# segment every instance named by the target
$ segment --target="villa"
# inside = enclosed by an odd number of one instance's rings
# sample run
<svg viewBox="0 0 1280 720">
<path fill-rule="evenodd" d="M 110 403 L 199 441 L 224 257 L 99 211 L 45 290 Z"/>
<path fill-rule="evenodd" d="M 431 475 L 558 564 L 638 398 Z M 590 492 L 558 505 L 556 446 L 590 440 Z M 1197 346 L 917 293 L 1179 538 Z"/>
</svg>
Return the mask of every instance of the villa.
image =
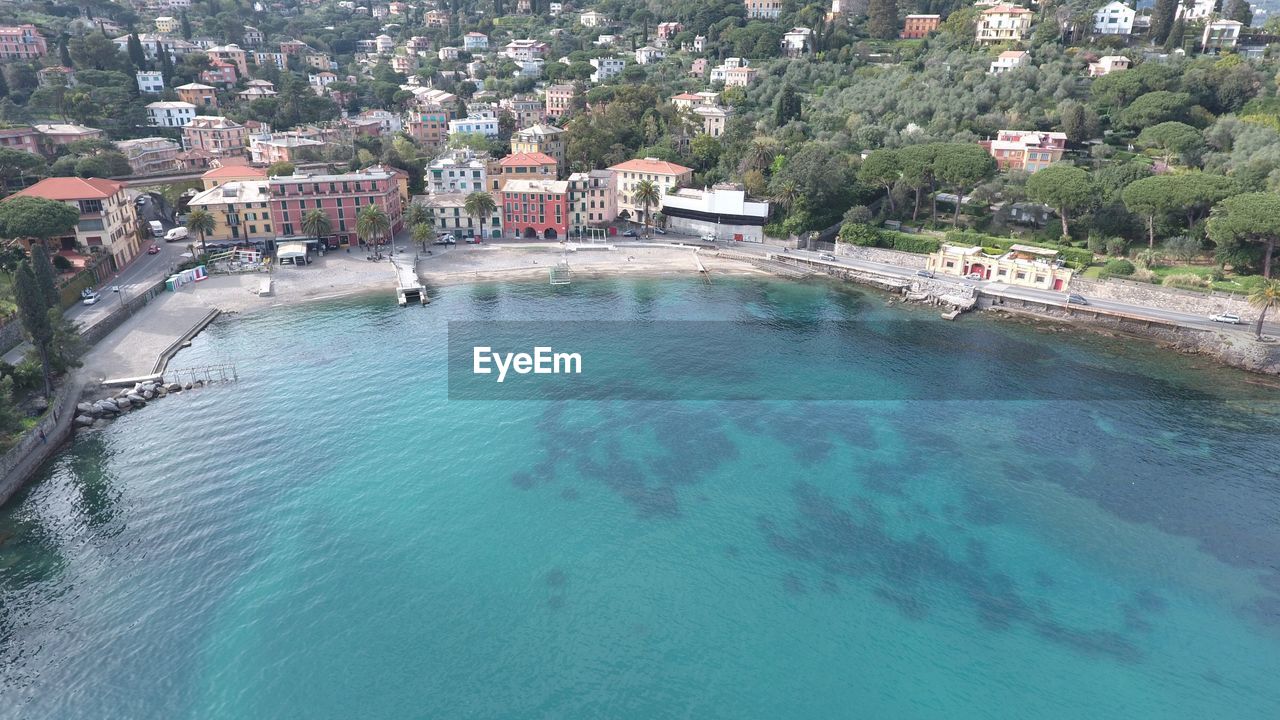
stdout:
<svg viewBox="0 0 1280 720">
<path fill-rule="evenodd" d="M 927 269 L 940 274 L 998 281 L 1018 286 L 1057 291 L 1064 291 L 1071 279 L 1073 271 L 1062 264 L 1056 250 L 1017 244 L 1012 245 L 1007 252 L 1001 255 L 988 255 L 981 246 L 966 247 L 944 244 L 938 252 L 931 255 L 927 262 Z"/>
</svg>

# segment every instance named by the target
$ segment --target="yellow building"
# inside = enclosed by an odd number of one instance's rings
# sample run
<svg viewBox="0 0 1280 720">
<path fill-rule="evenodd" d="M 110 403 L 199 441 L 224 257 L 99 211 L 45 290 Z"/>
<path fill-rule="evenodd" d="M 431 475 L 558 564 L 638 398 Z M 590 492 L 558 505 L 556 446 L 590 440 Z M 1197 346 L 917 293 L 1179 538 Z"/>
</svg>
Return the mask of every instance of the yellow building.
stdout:
<svg viewBox="0 0 1280 720">
<path fill-rule="evenodd" d="M 936 273 L 982 280 L 1001 282 L 1017 286 L 1065 292 L 1073 273 L 1058 258 L 1058 251 L 1045 248 L 1014 244 L 1002 255 L 987 255 L 980 246 L 963 247 L 944 244 L 938 252 L 930 255 L 927 268 Z"/>
<path fill-rule="evenodd" d="M 227 180 L 196 195 L 189 203 L 190 209 L 202 208 L 214 217 L 215 229 L 204 237 L 207 242 L 274 238 L 276 234 L 271 224 L 269 203 L 270 196 L 268 179 L 255 180 Z M 193 236 L 188 241 L 197 243 L 200 238 Z"/>
</svg>

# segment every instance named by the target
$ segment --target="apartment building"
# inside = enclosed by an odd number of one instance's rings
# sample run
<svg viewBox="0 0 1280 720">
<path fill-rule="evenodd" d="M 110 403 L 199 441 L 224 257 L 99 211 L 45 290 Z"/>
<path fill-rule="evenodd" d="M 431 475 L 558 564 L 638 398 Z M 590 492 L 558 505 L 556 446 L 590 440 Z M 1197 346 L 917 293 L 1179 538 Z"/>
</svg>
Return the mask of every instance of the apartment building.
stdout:
<svg viewBox="0 0 1280 720">
<path fill-rule="evenodd" d="M 656 186 L 659 196 L 658 203 L 649 207 L 650 214 L 661 210 L 663 198 L 673 189 L 688 183 L 692 176 L 692 169 L 673 163 L 652 158 L 630 160 L 610 167 L 615 177 L 618 212 L 626 211 L 631 219 L 641 219 L 643 212 L 643 205 L 634 201 L 634 190 L 641 181 L 648 180 Z"/>
<path fill-rule="evenodd" d="M 0 60 L 32 60 L 46 56 L 48 51 L 46 41 L 36 27 L 30 24 L 23 24 L 14 26 L 0 26 Z"/>
<path fill-rule="evenodd" d="M 177 170 L 177 156 L 181 149 L 179 142 L 165 138 L 151 137 L 147 138 L 117 141 L 113 144 L 128 160 L 132 173 L 136 175 L 144 175 L 161 174 Z"/>
<path fill-rule="evenodd" d="M 388 217 L 392 235 L 403 228 L 403 204 L 397 174 L 381 168 L 369 168 L 360 172 L 337 174 L 299 174 L 269 178 L 271 223 L 278 237 L 306 237 L 300 222 L 307 212 L 318 209 L 326 213 L 332 227 L 332 234 L 324 239 L 330 247 L 357 245 L 363 240 L 357 236 L 357 217 L 362 208 L 377 204 Z"/>
<path fill-rule="evenodd" d="M 501 192 L 502 222 L 505 234 L 514 238 L 539 239 L 562 239 L 568 237 L 569 199 L 569 183 L 565 181 L 516 179 L 506 182 Z"/>
<path fill-rule="evenodd" d="M 112 270 L 119 270 L 138 253 L 140 240 L 138 236 L 135 210 L 120 182 L 97 178 L 58 177 L 45 179 L 9 197 L 31 196 L 62 202 L 76 209 L 80 216 L 73 233 L 49 241 L 50 250 L 109 254 Z"/>
<path fill-rule="evenodd" d="M 241 157 L 246 154 L 247 132 L 242 125 L 221 116 L 203 116 L 197 115 L 182 129 L 184 148 L 188 150 L 202 150 L 217 158 L 230 156 Z"/>
</svg>

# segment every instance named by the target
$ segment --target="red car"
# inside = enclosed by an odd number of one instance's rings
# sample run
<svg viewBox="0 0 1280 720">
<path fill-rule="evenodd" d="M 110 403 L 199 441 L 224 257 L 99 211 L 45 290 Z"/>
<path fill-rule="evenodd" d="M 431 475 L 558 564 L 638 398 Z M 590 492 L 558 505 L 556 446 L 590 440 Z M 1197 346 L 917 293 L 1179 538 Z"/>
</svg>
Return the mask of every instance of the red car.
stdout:
<svg viewBox="0 0 1280 720">
<path fill-rule="evenodd" d="M 159 254 L 160 250 L 158 245 L 152 244 L 147 250 L 147 254 L 150 255 Z"/>
</svg>

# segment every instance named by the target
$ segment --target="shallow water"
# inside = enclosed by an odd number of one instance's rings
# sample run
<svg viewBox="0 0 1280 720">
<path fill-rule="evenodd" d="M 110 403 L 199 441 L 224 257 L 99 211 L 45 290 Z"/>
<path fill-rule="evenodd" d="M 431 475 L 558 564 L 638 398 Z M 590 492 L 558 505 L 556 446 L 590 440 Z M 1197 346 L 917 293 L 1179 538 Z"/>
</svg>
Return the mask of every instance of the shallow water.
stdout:
<svg viewBox="0 0 1280 720">
<path fill-rule="evenodd" d="M 1211 369 L 1143 345 L 1054 333 L 973 316 L 920 333 L 932 314 L 824 283 L 625 279 L 550 288 L 536 283 L 447 287 L 429 308 L 398 309 L 379 297 L 276 310 L 217 322 L 174 361 L 175 368 L 234 361 L 241 382 L 175 395 L 77 440 L 0 517 L 0 718 L 800 717 L 945 718 L 1274 718 L 1280 716 L 1280 487 L 1276 466 L 1280 396 L 1234 371 Z M 448 399 L 447 320 L 746 320 L 752 329 L 708 342 L 708 357 L 748 357 L 767 370 L 741 383 L 790 388 L 773 399 L 747 401 L 622 399 L 574 401 Z M 785 350 L 822 321 L 861 321 L 875 336 L 837 343 L 821 358 Z M 876 401 L 795 401 L 807 383 Z M 626 359 L 653 355 L 643 332 L 605 348 Z M 930 385 L 969 382 L 957 400 L 927 400 Z"/>
</svg>

